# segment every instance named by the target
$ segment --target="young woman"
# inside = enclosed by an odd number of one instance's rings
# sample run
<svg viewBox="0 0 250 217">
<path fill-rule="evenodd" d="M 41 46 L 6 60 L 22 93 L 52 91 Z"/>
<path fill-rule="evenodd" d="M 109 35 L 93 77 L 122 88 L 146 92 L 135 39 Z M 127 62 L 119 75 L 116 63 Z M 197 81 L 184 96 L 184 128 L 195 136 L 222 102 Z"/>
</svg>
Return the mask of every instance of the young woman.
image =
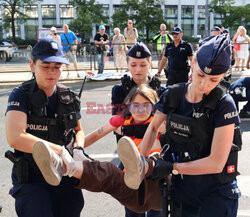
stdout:
<svg viewBox="0 0 250 217">
<path fill-rule="evenodd" d="M 180 209 L 182 213 L 181 217 L 188 217 L 193 216 L 198 217 L 237 217 L 238 201 L 240 194 L 236 181 L 237 169 L 237 152 L 240 148 L 240 143 L 236 142 L 232 145 L 234 134 L 234 127 L 239 124 L 239 118 L 235 104 L 231 96 L 218 86 L 221 80 L 230 67 L 231 57 L 231 46 L 230 39 L 228 35 L 223 34 L 212 39 L 203 45 L 197 52 L 193 72 L 192 83 L 186 83 L 178 94 L 174 95 L 175 88 L 167 90 L 156 104 L 157 111 L 150 125 L 147 130 L 142 142 L 142 155 L 147 156 L 157 135 L 158 129 L 164 120 L 167 120 L 165 138 L 170 145 L 169 153 L 166 157 L 166 162 L 160 159 L 156 160 L 152 175 L 153 180 L 163 178 L 172 173 L 172 181 L 174 192 L 174 202 Z M 140 166 L 146 161 L 141 161 L 136 152 L 131 151 L 134 145 L 129 140 L 121 145 L 122 150 L 118 147 L 118 153 L 121 160 L 125 167 L 125 180 L 126 178 L 126 172 L 129 171 L 131 166 L 133 170 L 141 171 Z M 134 178 L 130 176 L 128 181 L 124 181 L 129 186 L 139 186 L 140 181 L 138 177 L 145 178 L 139 175 L 135 173 Z M 135 162 L 139 159 L 140 162 L 131 165 L 131 161 Z M 139 165 L 136 170 L 135 165 Z M 135 183 L 138 179 L 139 183 Z"/>
<path fill-rule="evenodd" d="M 240 71 L 244 71 L 245 69 L 245 64 L 248 59 L 249 52 L 248 49 L 248 43 L 250 43 L 250 39 L 248 35 L 247 34 L 246 28 L 242 26 L 239 26 L 236 33 L 233 38 L 232 41 L 235 43 L 239 43 L 240 46 L 239 50 L 236 50 L 236 70 Z"/>
<path fill-rule="evenodd" d="M 30 61 L 30 67 L 36 78 L 26 82 L 20 86 L 15 88 L 10 94 L 6 114 L 6 134 L 7 140 L 10 146 L 15 149 L 14 156 L 19 160 L 14 164 L 12 172 L 12 180 L 13 186 L 9 192 L 15 199 L 15 206 L 18 217 L 30 216 L 45 217 L 43 216 L 66 217 L 70 216 L 78 217 L 83 207 L 84 202 L 82 192 L 74 187 L 77 180 L 67 177 L 63 178 L 60 186 L 53 188 L 45 182 L 31 155 L 34 143 L 41 141 L 47 142 L 54 151 L 62 156 L 69 155 L 68 151 L 64 148 L 67 146 L 74 154 L 78 153 L 81 155 L 81 151 L 77 149 L 72 151 L 73 147 L 83 147 L 84 141 L 84 135 L 80 121 L 80 102 L 76 95 L 68 88 L 63 85 L 57 84 L 62 71 L 62 64 L 70 64 L 63 54 L 61 45 L 55 39 L 42 39 L 32 48 L 32 57 Z M 68 116 L 73 116 L 74 118 L 70 120 Z"/>
<path fill-rule="evenodd" d="M 124 107 L 122 115 L 113 116 L 108 122 L 98 129 L 89 134 L 85 138 L 85 142 L 84 146 L 85 148 L 91 145 L 109 133 L 113 131 L 117 132 L 119 134 L 129 136 L 134 142 L 140 152 L 141 146 L 140 148 L 140 143 L 147 128 L 153 117 L 154 111 L 154 105 L 158 99 L 157 93 L 152 89 L 145 84 L 143 84 L 133 88 L 125 99 L 124 102 Z M 151 153 L 160 152 L 161 147 L 158 139 L 157 138 L 150 152 Z"/>
</svg>

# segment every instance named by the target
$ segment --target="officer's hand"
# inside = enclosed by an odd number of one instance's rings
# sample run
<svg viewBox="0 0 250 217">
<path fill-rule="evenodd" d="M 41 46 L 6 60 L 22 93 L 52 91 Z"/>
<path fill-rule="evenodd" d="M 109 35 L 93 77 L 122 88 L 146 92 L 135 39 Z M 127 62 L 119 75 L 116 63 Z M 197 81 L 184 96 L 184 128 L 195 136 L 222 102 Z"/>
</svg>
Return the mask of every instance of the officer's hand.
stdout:
<svg viewBox="0 0 250 217">
<path fill-rule="evenodd" d="M 64 176 L 67 176 L 72 177 L 76 170 L 75 160 L 72 157 L 69 153 L 65 148 L 64 146 L 61 154 L 62 155 L 60 155 L 62 159 L 66 166 L 66 173 L 65 171 Z"/>
<path fill-rule="evenodd" d="M 84 156 L 83 150 L 77 149 L 73 149 L 73 159 L 76 161 L 81 161 L 88 160 L 85 155 Z"/>
<path fill-rule="evenodd" d="M 153 170 L 153 172 L 149 178 L 151 178 L 153 180 L 165 178 L 170 174 L 172 173 L 173 167 L 173 163 L 164 160 L 158 159 L 157 161 L 156 159 L 156 164 Z"/>
</svg>

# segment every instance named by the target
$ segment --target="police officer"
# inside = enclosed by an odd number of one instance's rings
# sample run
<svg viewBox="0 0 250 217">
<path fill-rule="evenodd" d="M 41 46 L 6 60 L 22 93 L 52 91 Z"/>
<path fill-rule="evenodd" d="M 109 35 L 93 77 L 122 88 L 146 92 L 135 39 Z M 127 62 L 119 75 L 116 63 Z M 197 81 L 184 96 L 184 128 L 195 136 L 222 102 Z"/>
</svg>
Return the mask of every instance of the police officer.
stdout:
<svg viewBox="0 0 250 217">
<path fill-rule="evenodd" d="M 122 109 L 121 106 L 125 98 L 133 87 L 140 84 L 147 83 L 153 89 L 157 91 L 159 97 L 166 89 L 159 84 L 161 84 L 159 78 L 155 77 L 152 78 L 149 71 L 151 67 L 152 63 L 151 61 L 152 57 L 151 58 L 151 53 L 144 43 L 138 42 L 128 51 L 127 56 L 128 68 L 131 73 L 132 78 L 126 75 L 121 79 L 121 84 L 116 84 L 112 89 L 112 93 L 111 100 L 113 108 L 112 115 L 115 115 L 120 113 Z"/>
<path fill-rule="evenodd" d="M 174 27 L 171 33 L 173 36 L 173 40 L 166 48 L 165 53 L 162 59 L 158 69 L 158 74 L 160 74 L 165 65 L 167 60 L 168 60 L 169 72 L 168 71 L 167 82 L 167 86 L 170 85 L 182 82 L 187 82 L 188 80 L 188 76 L 190 69 L 190 67 L 188 61 L 192 62 L 193 50 L 191 44 L 186 42 L 182 40 L 183 32 L 181 28 L 179 27 Z"/>
<path fill-rule="evenodd" d="M 239 125 L 239 118 L 235 104 L 231 96 L 222 88 L 218 86 L 218 84 L 230 67 L 231 55 L 231 43 L 228 35 L 223 34 L 215 37 L 206 43 L 197 51 L 192 78 L 192 83 L 187 83 L 171 86 L 162 95 L 156 106 L 157 111 L 152 121 L 147 130 L 142 142 L 142 155 L 147 156 L 152 146 L 152 142 L 156 137 L 160 125 L 167 117 L 166 131 L 165 136 L 161 139 L 163 144 L 169 144 L 169 149 L 163 159 L 156 159 L 151 179 L 160 179 L 166 177 L 172 173 L 172 181 L 174 193 L 173 198 L 175 204 L 175 208 L 183 213 L 179 216 L 186 217 L 237 217 L 238 199 L 240 195 L 236 180 L 237 170 L 237 154 L 241 147 L 241 140 L 233 140 L 235 125 Z M 147 172 L 147 165 L 144 161 L 137 157 L 135 153 L 131 148 L 131 142 L 123 143 L 127 148 L 128 152 L 118 153 L 120 158 L 129 158 L 131 162 L 140 160 L 141 163 L 125 167 L 125 183 L 136 184 L 131 181 L 140 182 L 143 176 L 136 174 L 134 180 L 132 171 L 140 171 Z M 131 176 L 127 177 L 130 171 Z"/>
<path fill-rule="evenodd" d="M 57 40 L 51 39 L 42 39 L 32 48 L 32 57 L 30 61 L 30 66 L 35 75 L 35 79 L 30 80 L 15 88 L 10 94 L 6 114 L 6 134 L 9 145 L 14 149 L 13 159 L 14 164 L 12 172 L 12 180 L 13 186 L 10 191 L 15 200 L 15 206 L 18 217 L 79 217 L 84 203 L 83 196 L 81 190 L 74 188 L 77 180 L 74 178 L 64 177 L 58 186 L 54 187 L 47 184 L 35 163 L 31 154 L 32 152 L 33 144 L 40 140 L 46 143 L 63 158 L 70 158 L 69 150 L 74 157 L 83 155 L 82 150 L 84 143 L 84 135 L 80 121 L 80 101 L 77 95 L 65 86 L 57 83 L 61 74 L 63 64 L 69 64 L 62 51 L 62 47 Z M 71 167 L 69 161 L 67 161 L 69 168 Z"/>
<path fill-rule="evenodd" d="M 250 112 L 250 77 L 244 77 L 242 78 L 241 78 L 232 83 L 229 89 L 229 92 L 232 96 L 235 102 L 237 108 L 239 111 L 238 105 L 240 101 L 246 101 L 248 102 L 244 105 L 239 114 L 240 118 L 250 118 L 250 114 L 247 113 Z"/>
<path fill-rule="evenodd" d="M 159 97 L 166 89 L 160 85 L 160 81 L 158 77 L 150 78 L 149 73 L 152 64 L 151 59 L 151 53 L 144 43 L 140 42 L 140 43 L 137 42 L 129 51 L 127 54 L 127 58 L 128 68 L 131 73 L 132 77 L 126 76 L 122 77 L 122 84 L 116 84 L 112 89 L 112 104 L 113 108 L 112 113 L 114 115 L 119 114 L 122 110 L 122 105 L 125 98 L 133 87 L 140 84 L 147 83 L 150 87 L 156 91 Z M 125 207 L 126 217 L 144 217 L 145 215 L 144 213 L 140 214 L 132 211 Z M 161 217 L 161 211 L 150 210 L 147 214 L 148 217 Z M 116 134 L 118 141 L 122 136 Z M 118 166 L 122 169 L 123 165 Z"/>
</svg>

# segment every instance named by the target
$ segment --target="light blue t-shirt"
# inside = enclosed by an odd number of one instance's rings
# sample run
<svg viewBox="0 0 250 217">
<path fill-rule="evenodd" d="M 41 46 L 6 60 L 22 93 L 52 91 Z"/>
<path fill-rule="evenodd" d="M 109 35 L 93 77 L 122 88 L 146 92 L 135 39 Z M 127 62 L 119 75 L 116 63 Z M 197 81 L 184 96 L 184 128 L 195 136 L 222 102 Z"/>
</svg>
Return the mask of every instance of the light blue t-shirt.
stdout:
<svg viewBox="0 0 250 217">
<path fill-rule="evenodd" d="M 73 32 L 69 31 L 68 33 L 62 33 L 60 36 L 63 47 L 63 51 L 66 52 L 68 52 L 70 50 L 70 46 L 67 45 L 69 44 L 73 45 L 74 44 L 74 40 L 77 40 L 77 38 L 75 34 Z"/>
</svg>

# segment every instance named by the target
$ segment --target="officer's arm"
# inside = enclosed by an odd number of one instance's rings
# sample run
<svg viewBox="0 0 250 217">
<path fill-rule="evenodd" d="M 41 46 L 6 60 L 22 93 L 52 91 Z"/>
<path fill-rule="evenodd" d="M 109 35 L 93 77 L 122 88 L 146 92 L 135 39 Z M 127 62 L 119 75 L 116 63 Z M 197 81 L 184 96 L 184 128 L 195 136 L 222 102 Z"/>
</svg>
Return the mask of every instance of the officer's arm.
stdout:
<svg viewBox="0 0 250 217">
<path fill-rule="evenodd" d="M 180 174 L 195 175 L 210 174 L 217 173 L 221 173 L 223 169 L 228 158 L 229 154 L 232 144 L 234 132 L 234 124 L 230 124 L 230 125 L 223 126 L 221 127 L 215 128 L 214 134 L 212 142 L 211 151 L 209 156 L 201 159 L 184 163 L 177 163 L 177 169 Z"/>
<path fill-rule="evenodd" d="M 78 146 L 83 148 L 84 146 L 85 137 L 82 127 L 80 120 L 77 120 L 77 127 L 74 128 L 76 135 L 76 139 L 74 145 L 74 147 Z"/>
<path fill-rule="evenodd" d="M 27 115 L 23 112 L 21 111 L 11 110 L 7 112 L 6 117 L 6 137 L 9 145 L 13 148 L 20 151 L 28 153 L 32 153 L 33 145 L 38 141 L 40 141 L 47 142 L 50 146 L 56 153 L 60 154 L 62 150 L 62 147 L 53 143 L 48 143 L 48 142 L 30 134 L 26 132 L 27 126 Z"/>
<path fill-rule="evenodd" d="M 88 134 L 85 138 L 85 142 L 84 146 L 85 148 L 91 145 L 108 134 L 109 133 L 117 129 L 117 128 L 111 125 L 110 122 L 105 123 L 103 126 L 102 126 L 94 131 Z"/>
<path fill-rule="evenodd" d="M 158 69 L 158 72 L 161 72 L 165 65 L 167 61 L 167 57 L 166 56 L 162 56 L 164 57 L 162 58 Z"/>
<path fill-rule="evenodd" d="M 163 113 L 162 113 L 157 110 L 152 121 L 148 127 L 146 132 L 141 143 L 141 148 L 142 146 L 141 153 L 142 155 L 147 156 L 148 156 L 156 139 L 159 128 L 163 122 L 166 118 L 167 115 Z"/>
</svg>

